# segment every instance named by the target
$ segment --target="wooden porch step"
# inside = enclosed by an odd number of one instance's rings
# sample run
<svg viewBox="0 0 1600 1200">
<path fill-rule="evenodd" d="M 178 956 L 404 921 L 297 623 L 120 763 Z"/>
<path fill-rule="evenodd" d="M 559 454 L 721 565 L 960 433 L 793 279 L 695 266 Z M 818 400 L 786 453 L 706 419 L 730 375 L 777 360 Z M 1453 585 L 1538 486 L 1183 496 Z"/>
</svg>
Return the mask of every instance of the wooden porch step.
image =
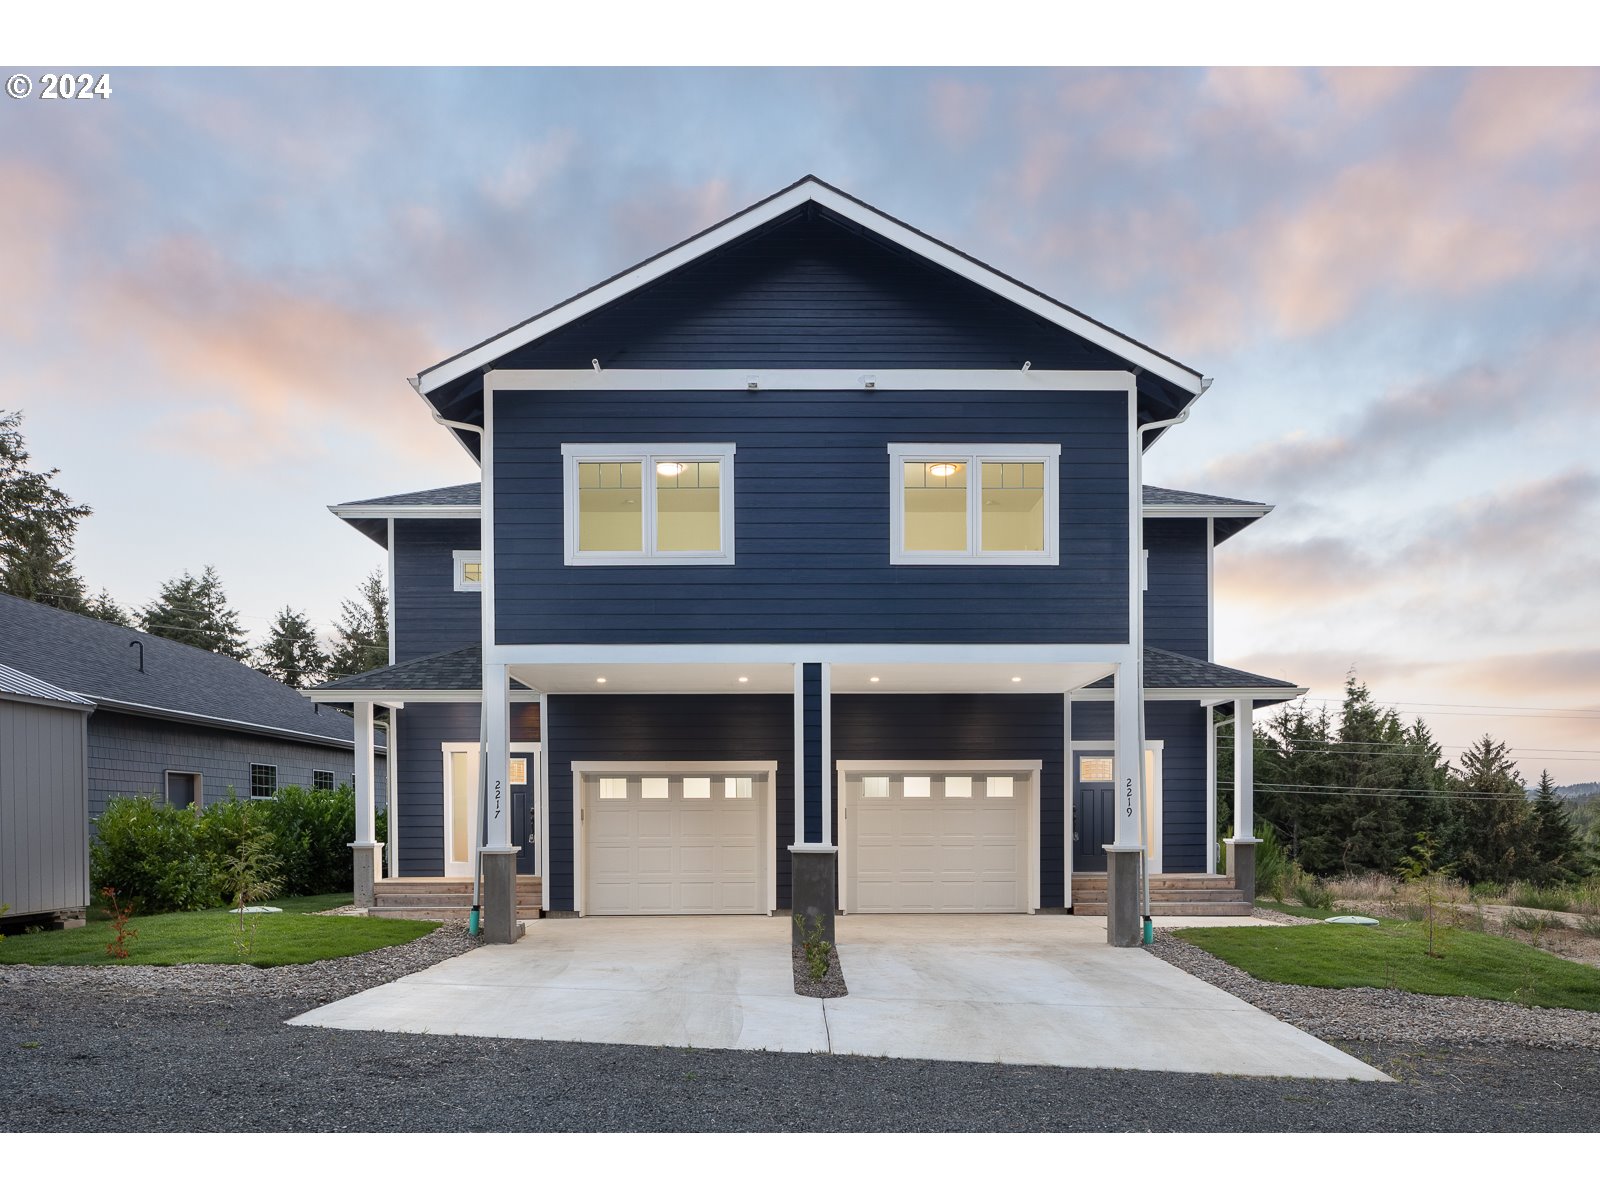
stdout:
<svg viewBox="0 0 1600 1200">
<path fill-rule="evenodd" d="M 1152 893 L 1163 889 L 1172 888 L 1187 890 L 1197 888 L 1207 888 L 1229 890 L 1234 889 L 1234 882 L 1231 876 L 1192 874 L 1151 875 L 1150 882 Z M 1102 873 L 1075 873 L 1072 878 L 1074 891 L 1084 888 L 1105 890 L 1107 876 Z"/>
</svg>

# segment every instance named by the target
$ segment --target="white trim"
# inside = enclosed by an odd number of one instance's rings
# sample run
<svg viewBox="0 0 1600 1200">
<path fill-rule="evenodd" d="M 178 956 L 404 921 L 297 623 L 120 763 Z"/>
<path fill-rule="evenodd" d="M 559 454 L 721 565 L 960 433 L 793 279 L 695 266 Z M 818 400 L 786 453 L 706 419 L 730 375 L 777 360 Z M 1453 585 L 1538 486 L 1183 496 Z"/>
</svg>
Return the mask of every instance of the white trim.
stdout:
<svg viewBox="0 0 1600 1200">
<path fill-rule="evenodd" d="M 1074 849 L 1074 821 L 1075 771 L 1072 752 L 1073 739 L 1072 728 L 1072 695 L 1066 692 L 1063 696 L 1063 742 L 1064 750 L 1063 829 L 1064 833 L 1063 854 L 1064 880 L 1063 907 L 1069 910 L 1072 906 L 1072 884 Z"/>
<path fill-rule="evenodd" d="M 343 519 L 448 519 L 475 518 L 479 512 L 479 505 L 440 505 L 422 504 L 411 506 L 400 504 L 347 504 L 326 506 L 329 512 Z"/>
<path fill-rule="evenodd" d="M 163 801 L 165 805 L 171 807 L 170 777 L 174 775 L 185 775 L 194 779 L 194 794 L 191 807 L 198 811 L 204 808 L 203 782 L 203 773 L 199 771 L 174 768 L 166 768 L 163 774 Z"/>
<path fill-rule="evenodd" d="M 1207 704 L 1229 702 L 1246 697 L 1257 700 L 1283 701 L 1296 699 L 1310 691 L 1305 687 L 1287 688 L 1259 688 L 1247 690 L 1232 688 L 1205 689 L 1187 688 L 1172 689 L 1146 688 L 1143 693 L 1147 702 L 1159 700 L 1190 700 Z M 1113 689 L 1097 688 L 1074 689 L 1070 695 L 1079 702 L 1113 702 Z"/>
<path fill-rule="evenodd" d="M 399 817 L 398 806 L 399 778 L 400 774 L 397 731 L 399 720 L 399 707 L 389 705 L 388 710 L 386 745 L 388 749 L 386 761 L 387 823 L 386 850 L 391 878 L 400 877 Z"/>
<path fill-rule="evenodd" d="M 539 781 L 538 785 L 540 827 L 537 836 L 537 866 L 541 880 L 541 911 L 550 911 L 550 876 L 549 835 L 550 827 L 548 798 L 549 788 L 548 756 L 543 755 L 541 748 L 549 742 L 549 706 L 542 695 L 538 700 L 539 710 L 539 725 L 541 752 L 538 758 Z"/>
<path fill-rule="evenodd" d="M 1215 516 L 1208 516 L 1206 535 L 1206 577 L 1207 599 L 1207 660 L 1215 662 L 1215 604 L 1214 579 Z"/>
<path fill-rule="evenodd" d="M 1149 832 L 1152 844 L 1144 847 L 1149 871 L 1153 875 L 1161 873 L 1164 824 L 1164 740 L 1145 740 L 1144 752 L 1154 754 L 1154 767 L 1147 791 L 1148 812 L 1152 828 L 1148 831 L 1141 829 L 1141 842 Z M 1092 740 L 1071 742 L 1066 773 L 1068 780 L 1069 795 L 1073 794 L 1078 783 L 1076 757 L 1079 752 L 1115 754 L 1115 743 L 1110 741 Z"/>
<path fill-rule="evenodd" d="M 995 443 L 888 443 L 887 450 L 890 460 L 890 564 L 895 565 L 1059 565 L 1059 444 Z M 963 552 L 908 551 L 904 545 L 905 508 L 904 463 L 932 458 L 964 464 L 968 470 L 967 503 L 967 550 Z M 1041 461 L 1044 467 L 1044 548 L 1040 551 L 985 551 L 981 545 L 982 507 L 981 463 L 1028 463 Z"/>
<path fill-rule="evenodd" d="M 442 878 L 471 878 L 479 847 L 478 843 L 482 833 L 482 814 L 481 810 L 483 761 L 483 747 L 477 742 L 441 742 L 439 746 L 441 757 L 442 779 L 441 787 L 442 849 Z M 465 860 L 452 860 L 452 808 L 454 801 L 450 756 L 453 752 L 466 754 L 480 775 L 472 797 Z M 466 863 L 465 873 L 452 874 L 450 869 L 453 861 Z"/>
<path fill-rule="evenodd" d="M 486 378 L 484 382 L 484 396 L 483 431 L 480 436 L 480 551 L 482 558 L 480 645 L 486 647 L 494 645 L 496 628 L 494 607 L 495 591 L 495 541 L 493 492 L 494 476 L 494 381 Z"/>
<path fill-rule="evenodd" d="M 1206 857 L 1206 875 L 1217 875 L 1218 814 L 1217 809 L 1217 726 L 1215 709 L 1210 706 L 1203 706 L 1201 711 L 1206 722 L 1205 747 L 1205 776 L 1206 798 L 1205 803 L 1207 840 Z"/>
<path fill-rule="evenodd" d="M 278 764 L 249 761 L 248 766 L 248 799 L 269 799 L 276 795 L 278 789 L 279 769 Z M 255 788 L 254 771 L 257 766 L 271 769 L 273 773 L 273 785 L 271 790 L 264 795 L 257 795 Z M 363 840 L 358 833 L 356 841 L 370 843 L 372 840 L 370 828 L 367 837 Z"/>
<path fill-rule="evenodd" d="M 732 443 L 562 443 L 564 564 L 568 566 L 632 566 L 735 565 L 734 499 L 736 446 Z M 658 548 L 656 466 L 661 461 L 717 462 L 720 547 L 718 551 L 666 551 Z M 640 463 L 641 551 L 584 551 L 579 547 L 579 492 L 578 465 L 589 462 Z"/>
<path fill-rule="evenodd" d="M 843 392 L 888 391 L 1025 391 L 1033 393 L 1123 391 L 1134 384 L 1135 375 L 1128 371 L 1046 371 L 942 369 L 878 370 L 802 369 L 746 370 L 649 369 L 567 370 L 498 369 L 485 372 L 485 378 L 502 391 L 625 392 L 726 391 L 820 391 Z"/>
<path fill-rule="evenodd" d="M 767 915 L 776 911 L 776 874 L 777 836 L 776 832 L 777 760 L 587 760 L 572 762 L 574 831 L 574 910 L 580 917 L 586 912 L 587 846 L 583 783 L 585 775 L 602 774 L 632 775 L 637 774 L 763 774 L 765 779 L 763 834 L 758 852 Z"/>
<path fill-rule="evenodd" d="M 1119 644 L 994 643 L 990 644 L 897 643 L 859 643 L 637 644 L 630 643 L 518 644 L 486 646 L 486 662 L 508 666 L 668 663 L 673 664 L 766 664 L 829 661 L 835 664 L 931 663 L 957 665 L 1029 662 L 1041 665 L 1091 663 L 1113 665 L 1131 660 L 1131 647 Z"/>
<path fill-rule="evenodd" d="M 806 777 L 804 723 L 804 662 L 796 661 L 793 665 L 793 799 L 795 809 L 793 839 L 794 844 L 807 845 L 805 826 L 805 781 Z"/>
<path fill-rule="evenodd" d="M 453 570 L 452 579 L 454 592 L 479 592 L 483 590 L 482 575 L 484 557 L 481 550 L 454 550 L 452 554 Z M 476 582 L 465 579 L 464 567 L 470 563 L 476 563 L 480 570 L 480 580 Z"/>
<path fill-rule="evenodd" d="M 808 177 L 747 210 L 543 314 L 493 338 L 479 346 L 420 373 L 417 387 L 425 393 L 476 371 L 513 350 L 566 325 L 748 233 L 805 203 L 812 202 L 1056 325 L 1109 350 L 1128 361 L 1192 393 L 1201 389 L 1202 377 L 1053 300 L 1048 299 L 951 248 L 843 194 L 813 177 Z"/>
<path fill-rule="evenodd" d="M 1041 801 L 1040 789 L 1043 761 L 1038 759 L 1020 760 L 949 760 L 927 759 L 897 760 L 841 760 L 833 766 L 840 799 L 837 878 L 841 913 L 849 913 L 855 900 L 853 881 L 849 873 L 848 834 L 848 794 L 845 777 L 847 773 L 878 772 L 892 773 L 923 772 L 934 775 L 1021 772 L 1030 773 L 1029 794 L 1026 817 L 1028 840 L 1024 855 L 1027 866 L 1027 887 L 1026 913 L 1036 913 L 1040 906 Z"/>
<path fill-rule="evenodd" d="M 392 666 L 396 662 L 397 628 L 397 611 L 396 598 L 397 586 L 395 576 L 396 550 L 395 541 L 395 518 L 390 515 L 387 519 L 388 595 L 388 664 Z"/>
<path fill-rule="evenodd" d="M 831 756 L 831 663 L 823 662 L 820 668 L 820 763 L 819 780 L 820 786 L 822 845 L 831 845 L 833 838 Z"/>
<path fill-rule="evenodd" d="M 1263 517 L 1273 511 L 1275 506 L 1268 504 L 1210 505 L 1193 505 L 1152 503 L 1143 505 L 1144 517 L 1157 519 L 1176 518 Z"/>
</svg>

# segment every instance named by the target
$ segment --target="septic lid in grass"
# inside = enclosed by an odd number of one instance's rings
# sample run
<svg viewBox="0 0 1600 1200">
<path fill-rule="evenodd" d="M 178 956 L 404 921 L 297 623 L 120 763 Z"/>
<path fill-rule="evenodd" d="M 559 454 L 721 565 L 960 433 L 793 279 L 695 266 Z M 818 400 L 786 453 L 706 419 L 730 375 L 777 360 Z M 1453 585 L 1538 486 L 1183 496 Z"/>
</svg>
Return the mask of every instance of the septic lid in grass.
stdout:
<svg viewBox="0 0 1600 1200">
<path fill-rule="evenodd" d="M 281 913 L 283 910 L 277 907 L 263 906 L 247 906 L 242 909 L 236 908 L 228 910 L 230 913 L 235 915 L 242 914 L 254 914 Z"/>
<path fill-rule="evenodd" d="M 1342 915 L 1325 919 L 1323 923 L 1350 925 L 1361 925 L 1368 926 L 1380 924 L 1377 920 L 1369 917 L 1356 915 Z"/>
</svg>

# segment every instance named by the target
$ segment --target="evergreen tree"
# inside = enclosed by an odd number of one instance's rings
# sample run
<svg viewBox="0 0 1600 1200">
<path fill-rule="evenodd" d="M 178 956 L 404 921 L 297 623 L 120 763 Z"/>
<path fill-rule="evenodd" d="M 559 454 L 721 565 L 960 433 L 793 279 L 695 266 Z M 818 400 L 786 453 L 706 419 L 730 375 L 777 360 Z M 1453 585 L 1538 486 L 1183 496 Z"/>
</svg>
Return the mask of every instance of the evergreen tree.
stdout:
<svg viewBox="0 0 1600 1200">
<path fill-rule="evenodd" d="M 320 646 L 317 635 L 304 614 L 286 606 L 278 614 L 265 640 L 256 650 L 254 665 L 264 673 L 295 689 L 306 687 L 321 681 L 327 665 L 327 656 Z"/>
<path fill-rule="evenodd" d="M 139 627 L 154 634 L 242 660 L 249 652 L 238 612 L 229 606 L 220 579 L 213 566 L 207 565 L 199 579 L 188 572 L 162 583 L 158 599 L 136 613 Z"/>
<path fill-rule="evenodd" d="M 1461 877 L 1469 883 L 1488 882 L 1503 884 L 1528 876 L 1538 863 L 1533 851 L 1535 817 L 1527 798 L 1523 780 L 1506 753 L 1506 747 L 1487 734 L 1463 753 L 1451 781 L 1460 820 L 1458 867 Z"/>
<path fill-rule="evenodd" d="M 72 611 L 85 610 L 85 587 L 72 566 L 73 543 L 78 522 L 93 511 L 87 506 L 74 504 L 53 482 L 60 470 L 34 471 L 21 429 L 21 412 L 0 410 L 0 591 Z"/>
<path fill-rule="evenodd" d="M 388 663 L 389 622 L 388 599 L 382 572 L 376 568 L 362 583 L 356 597 L 342 602 L 340 617 L 335 621 L 335 636 L 327 664 L 328 678 L 337 679 L 375 669 Z"/>
<path fill-rule="evenodd" d="M 84 610 L 85 614 L 99 620 L 122 626 L 132 626 L 132 619 L 127 611 L 118 604 L 106 589 L 102 589 L 97 595 L 89 599 Z"/>
<path fill-rule="evenodd" d="M 1541 772 L 1537 791 L 1532 802 L 1533 813 L 1532 852 L 1535 864 L 1527 875 L 1536 882 L 1564 882 L 1582 872 L 1584 855 L 1575 829 L 1562 799 L 1557 795 L 1553 779 L 1546 770 Z"/>
</svg>

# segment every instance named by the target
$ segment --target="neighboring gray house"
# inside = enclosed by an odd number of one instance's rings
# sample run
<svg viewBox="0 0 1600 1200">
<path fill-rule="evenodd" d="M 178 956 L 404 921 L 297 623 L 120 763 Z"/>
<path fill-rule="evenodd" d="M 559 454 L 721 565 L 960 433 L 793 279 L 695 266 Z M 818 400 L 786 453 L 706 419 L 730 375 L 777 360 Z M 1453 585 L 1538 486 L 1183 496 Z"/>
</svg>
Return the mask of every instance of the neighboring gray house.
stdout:
<svg viewBox="0 0 1600 1200">
<path fill-rule="evenodd" d="M 179 807 L 225 800 L 230 789 L 239 797 L 270 795 L 283 786 L 332 787 L 352 783 L 354 771 L 352 718 L 326 704 L 313 704 L 291 689 L 239 661 L 135 629 L 107 623 L 7 595 L 0 595 L 0 661 L 93 704 L 87 720 L 86 769 L 89 820 L 99 817 L 112 795 L 154 794 Z M 382 747 L 377 762 L 377 792 L 387 796 Z"/>
<path fill-rule="evenodd" d="M 89 885 L 87 845 L 87 720 L 94 707 L 87 699 L 0 663 L 0 925 L 35 924 L 58 913 L 78 914 L 87 904 Z"/>
</svg>

